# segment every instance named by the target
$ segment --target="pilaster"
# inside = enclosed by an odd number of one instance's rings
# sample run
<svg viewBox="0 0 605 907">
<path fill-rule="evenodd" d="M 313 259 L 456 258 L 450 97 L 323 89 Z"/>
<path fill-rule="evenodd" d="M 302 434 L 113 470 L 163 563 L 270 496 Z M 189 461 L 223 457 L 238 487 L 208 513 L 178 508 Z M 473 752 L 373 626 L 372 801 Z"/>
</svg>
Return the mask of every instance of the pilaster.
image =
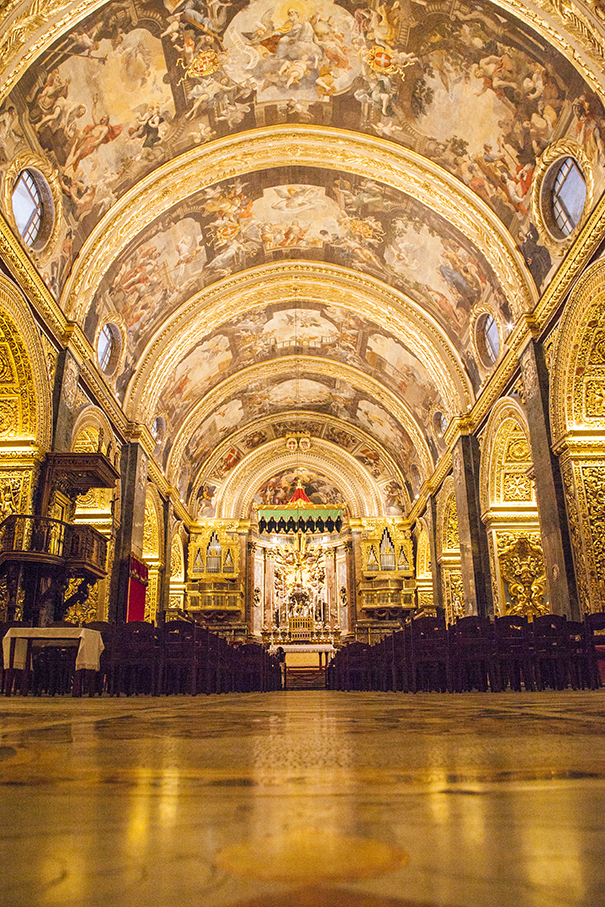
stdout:
<svg viewBox="0 0 605 907">
<path fill-rule="evenodd" d="M 551 442 L 549 408 L 549 376 L 542 345 L 532 340 L 522 354 L 520 361 L 522 372 L 534 471 L 536 498 L 538 507 L 549 603 L 552 613 L 564 615 L 575 620 L 580 620 L 580 610 L 576 591 L 574 567 L 561 472 L 558 459 L 552 451 Z"/>
</svg>

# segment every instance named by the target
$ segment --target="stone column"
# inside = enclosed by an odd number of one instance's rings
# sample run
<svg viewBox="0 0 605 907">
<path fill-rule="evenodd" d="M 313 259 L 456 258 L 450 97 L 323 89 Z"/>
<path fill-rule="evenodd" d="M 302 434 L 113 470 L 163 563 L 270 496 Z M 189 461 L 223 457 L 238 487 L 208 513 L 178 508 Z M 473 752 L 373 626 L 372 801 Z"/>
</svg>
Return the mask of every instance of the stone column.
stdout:
<svg viewBox="0 0 605 907">
<path fill-rule="evenodd" d="M 429 529 L 429 540 L 433 594 L 433 603 L 440 613 L 443 613 L 444 604 L 443 599 L 443 589 L 441 571 L 441 566 L 438 559 L 437 542 L 437 503 L 435 495 L 431 495 L 427 503 L 426 516 L 427 522 Z"/>
<path fill-rule="evenodd" d="M 347 554 L 347 581 L 349 604 L 349 624 L 348 633 L 354 635 L 358 619 L 357 606 L 357 587 L 356 583 L 357 573 L 357 562 L 360 555 L 361 532 L 358 530 L 352 530 L 351 535 L 352 537 L 350 542 L 345 542 L 345 550 Z"/>
<path fill-rule="evenodd" d="M 549 376 L 542 345 L 532 340 L 521 356 L 520 361 L 522 372 L 534 472 L 536 494 L 539 516 L 549 604 L 552 613 L 564 615 L 573 620 L 581 620 L 575 581 L 575 575 L 562 478 L 558 458 L 552 453 L 551 444 L 549 409 Z"/>
<path fill-rule="evenodd" d="M 160 625 L 164 623 L 166 610 L 169 606 L 170 594 L 171 564 L 172 557 L 173 513 L 174 513 L 172 501 L 168 498 L 163 503 L 163 527 L 164 549 L 162 558 L 164 565 L 160 575 L 160 583 L 158 592 L 157 615 L 157 624 Z"/>
<path fill-rule="evenodd" d="M 126 444 L 122 447 L 120 468 L 121 476 L 121 489 L 120 526 L 116 539 L 114 566 L 108 616 L 109 620 L 126 620 L 129 579 L 129 560 L 132 553 L 137 559 L 142 559 L 145 504 L 147 485 L 147 457 L 141 445 L 135 442 Z"/>
<path fill-rule="evenodd" d="M 488 538 L 481 516 L 479 489 L 480 453 L 477 439 L 471 435 L 462 435 L 456 443 L 453 452 L 453 475 L 456 499 L 460 545 L 462 577 L 465 601 L 465 614 L 493 617 L 494 611 L 490 574 Z"/>
<path fill-rule="evenodd" d="M 74 421 L 74 411 L 78 387 L 79 367 L 72 354 L 67 350 L 63 350 L 58 354 L 53 395 L 53 422 L 54 436 L 53 450 L 61 452 L 71 450 L 72 436 Z"/>
<path fill-rule="evenodd" d="M 251 540 L 247 537 L 246 551 L 245 596 L 245 620 L 247 627 L 248 635 L 252 634 L 252 616 L 254 604 L 255 568 L 255 555 L 257 543 Z"/>
</svg>

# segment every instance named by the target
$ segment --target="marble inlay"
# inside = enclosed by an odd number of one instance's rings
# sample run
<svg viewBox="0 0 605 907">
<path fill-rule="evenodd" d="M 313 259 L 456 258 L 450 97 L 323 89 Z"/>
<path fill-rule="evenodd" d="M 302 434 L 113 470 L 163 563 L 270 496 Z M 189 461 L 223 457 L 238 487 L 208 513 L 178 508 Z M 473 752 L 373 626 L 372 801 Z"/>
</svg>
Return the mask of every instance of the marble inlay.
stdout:
<svg viewBox="0 0 605 907">
<path fill-rule="evenodd" d="M 0 706 L 0 907 L 239 907 L 600 907 L 605 889 L 605 690 L 593 692 L 420 695 L 320 691 L 132 699 L 10 698 Z"/>
</svg>

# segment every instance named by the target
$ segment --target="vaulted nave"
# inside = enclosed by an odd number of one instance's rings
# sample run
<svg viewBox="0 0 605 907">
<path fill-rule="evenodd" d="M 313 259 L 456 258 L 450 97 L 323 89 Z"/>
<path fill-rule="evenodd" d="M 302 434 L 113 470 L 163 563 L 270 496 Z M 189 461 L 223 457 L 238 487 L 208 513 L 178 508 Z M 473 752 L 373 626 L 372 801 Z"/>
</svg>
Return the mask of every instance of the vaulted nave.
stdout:
<svg viewBox="0 0 605 907">
<path fill-rule="evenodd" d="M 28 0 L 0 0 L 0 649 L 2 830 L 1 904 L 90 907 L 139 903 L 262 907 L 600 907 L 603 899 L 603 688 L 605 677 L 605 304 L 605 0 Z"/>
</svg>

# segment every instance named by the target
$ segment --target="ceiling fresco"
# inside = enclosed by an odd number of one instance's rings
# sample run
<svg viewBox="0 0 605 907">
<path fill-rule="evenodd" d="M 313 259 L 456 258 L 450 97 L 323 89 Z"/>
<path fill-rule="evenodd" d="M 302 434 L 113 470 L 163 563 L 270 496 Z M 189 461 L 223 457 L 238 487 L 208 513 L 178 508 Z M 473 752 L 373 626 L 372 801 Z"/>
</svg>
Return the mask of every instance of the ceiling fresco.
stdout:
<svg viewBox="0 0 605 907">
<path fill-rule="evenodd" d="M 605 109 L 576 66 L 528 25 L 486 0 L 445 4 L 438 0 L 100 0 L 94 13 L 86 2 L 23 42 L 30 61 L 0 87 L 0 176 L 5 218 L 15 230 L 10 188 L 22 167 L 39 167 L 51 183 L 58 223 L 27 255 L 92 357 L 103 325 L 120 347 L 99 372 L 107 402 L 121 406 L 128 424 L 152 428 L 156 463 L 197 518 L 221 517 L 224 500 L 235 501 L 228 482 L 264 450 L 267 460 L 257 465 L 258 500 L 289 495 L 294 478 L 301 478 L 308 492 L 332 503 L 346 486 L 345 473 L 310 460 L 303 476 L 271 459 L 286 431 L 306 431 L 362 481 L 366 475 L 384 515 L 402 517 L 447 450 L 447 426 L 469 411 L 502 361 L 516 321 L 532 311 L 563 260 L 566 244 L 549 235 L 538 192 L 552 149 L 569 148 L 585 169 L 588 209 L 593 210 L 605 188 Z M 486 347 L 487 322 L 497 345 Z"/>
<path fill-rule="evenodd" d="M 199 342 L 181 361 L 172 374 L 159 399 L 157 411 L 165 420 L 169 436 L 176 432 L 188 413 L 209 390 L 229 375 L 256 363 L 292 354 L 322 356 L 356 367 L 383 382 L 403 399 L 429 438 L 435 434 L 432 423 L 433 414 L 446 408 L 439 392 L 425 366 L 408 346 L 375 323 L 361 319 L 353 312 L 300 301 L 295 308 L 290 304 L 273 305 L 243 314 L 222 326 Z M 299 382 L 293 391 L 299 390 L 301 399 L 305 385 Z M 443 444 L 440 435 L 435 435 L 436 450 Z M 282 391 L 282 397 L 293 388 L 288 384 Z"/>
<path fill-rule="evenodd" d="M 109 208 L 147 173 L 193 147 L 253 127 L 289 123 L 330 125 L 378 136 L 410 148 L 450 171 L 492 208 L 518 243 L 540 290 L 550 276 L 557 261 L 540 243 L 530 210 L 530 188 L 536 160 L 550 143 L 567 136 L 578 142 L 595 168 L 597 198 L 603 186 L 605 112 L 600 102 L 568 61 L 534 32 L 491 4 L 454 5 L 446 9 L 438 2 L 331 2 L 327 0 L 224 2 L 217 0 L 116 0 L 105 5 L 56 42 L 22 78 L 0 111 L 0 162 L 29 147 L 46 155 L 58 170 L 65 206 L 62 242 L 45 271 L 45 279 L 57 295 L 86 236 Z M 341 238 L 345 253 L 370 267 L 374 250 L 368 239 L 358 247 Z M 225 268 L 245 249 L 222 250 Z"/>
<path fill-rule="evenodd" d="M 330 378 L 310 372 L 305 375 L 284 379 L 282 375 L 249 382 L 245 389 L 223 399 L 220 404 L 196 426 L 192 427 L 181 459 L 177 483 L 182 499 L 188 500 L 197 473 L 218 445 L 233 432 L 270 414 L 282 412 L 290 414 L 299 410 L 311 410 L 363 428 L 398 462 L 405 463 L 407 468 L 416 461 L 417 453 L 408 432 L 384 406 L 366 393 L 337 378 Z M 240 462 L 245 452 L 240 445 L 227 451 L 218 469 L 224 475 Z M 168 459 L 172 443 L 168 439 L 163 454 L 164 464 Z M 312 431 L 314 426 L 304 424 L 303 428 Z"/>
<path fill-rule="evenodd" d="M 256 429 L 238 432 L 234 439 L 222 445 L 207 459 L 192 488 L 190 501 L 192 513 L 201 520 L 216 516 L 216 501 L 235 466 L 246 463 L 250 454 L 267 445 L 271 448 L 271 457 L 275 457 L 274 441 L 290 434 L 304 434 L 309 436 L 311 445 L 315 449 L 322 442 L 351 454 L 369 474 L 378 487 L 385 516 L 399 517 L 405 514 L 409 501 L 418 492 L 420 481 L 418 467 L 413 468 L 411 474 L 414 485 L 405 488 L 400 475 L 381 447 L 371 441 L 356 427 L 349 429 L 322 416 L 321 421 L 304 412 L 286 420 L 263 420 Z M 257 503 L 281 503 L 289 501 L 299 478 L 309 498 L 317 503 L 333 503 L 347 500 L 341 490 L 335 488 L 333 481 L 307 467 L 303 457 L 295 466 L 279 472 L 263 482 L 254 498 Z"/>
<path fill-rule="evenodd" d="M 85 331 L 92 340 L 100 318 L 119 312 L 128 330 L 128 348 L 123 372 L 116 384 L 122 397 L 140 354 L 159 325 L 195 291 L 216 280 L 252 266 L 287 259 L 322 260 L 371 274 L 409 295 L 430 314 L 447 334 L 463 357 L 471 380 L 477 388 L 480 379 L 469 339 L 469 326 L 475 305 L 490 303 L 500 312 L 504 323 L 509 323 L 512 316 L 504 294 L 483 254 L 451 224 L 416 200 L 378 182 L 358 177 L 335 176 L 325 171 L 306 168 L 291 168 L 250 174 L 249 179 L 224 182 L 201 192 L 150 225 L 129 245 L 106 274 L 86 320 Z M 254 358 L 263 353 L 250 350 Z"/>
</svg>

